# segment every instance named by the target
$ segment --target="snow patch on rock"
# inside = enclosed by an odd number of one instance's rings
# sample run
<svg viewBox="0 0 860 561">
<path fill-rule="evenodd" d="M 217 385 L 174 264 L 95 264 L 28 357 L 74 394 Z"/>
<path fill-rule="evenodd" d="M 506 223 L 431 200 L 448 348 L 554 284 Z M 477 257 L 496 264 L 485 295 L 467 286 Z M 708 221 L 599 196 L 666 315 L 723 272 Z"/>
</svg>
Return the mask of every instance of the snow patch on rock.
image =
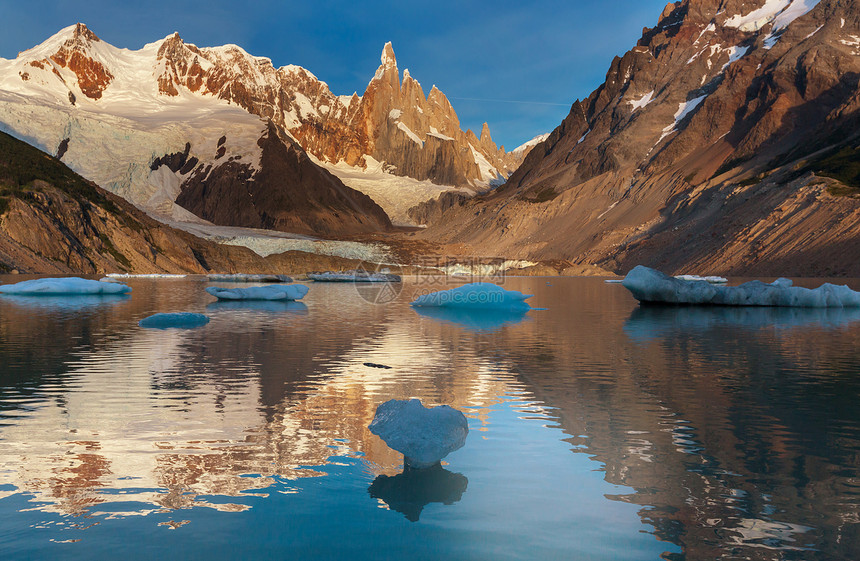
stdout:
<svg viewBox="0 0 860 561">
<path fill-rule="evenodd" d="M 653 101 L 654 91 L 652 88 L 652 90 L 638 98 L 626 101 L 632 106 L 632 111 L 643 108 Z"/>
</svg>

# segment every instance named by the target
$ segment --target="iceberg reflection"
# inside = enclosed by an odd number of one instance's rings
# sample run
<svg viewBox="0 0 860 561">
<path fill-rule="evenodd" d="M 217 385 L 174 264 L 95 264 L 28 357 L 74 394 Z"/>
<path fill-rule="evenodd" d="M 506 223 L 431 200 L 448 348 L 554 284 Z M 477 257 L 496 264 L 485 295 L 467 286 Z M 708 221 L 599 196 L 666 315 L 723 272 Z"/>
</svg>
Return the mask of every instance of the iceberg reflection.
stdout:
<svg viewBox="0 0 860 561">
<path fill-rule="evenodd" d="M 114 305 L 131 299 L 130 294 L 90 294 L 88 295 L 31 296 L 7 295 L 0 296 L 0 301 L 10 303 L 24 308 L 69 311 L 74 311 L 101 306 Z"/>
<path fill-rule="evenodd" d="M 441 307 L 413 307 L 414 311 L 423 316 L 437 320 L 454 324 L 458 326 L 477 333 L 488 333 L 498 331 L 504 326 L 517 324 L 523 322 L 527 317 L 528 309 L 516 310 L 511 310 Z"/>
<path fill-rule="evenodd" d="M 407 468 L 401 473 L 394 476 L 380 475 L 373 481 L 368 490 L 371 497 L 384 501 L 390 509 L 399 512 L 412 522 L 418 521 L 423 508 L 430 503 L 441 503 L 450 505 L 460 500 L 468 485 L 468 480 L 464 475 L 446 470 L 438 463 L 431 467 L 424 469 L 415 469 Z"/>
<path fill-rule="evenodd" d="M 624 331 L 633 341 L 646 342 L 673 333 L 693 331 L 704 331 L 723 326 L 757 329 L 767 327 L 782 329 L 816 326 L 827 329 L 832 329 L 860 321 L 860 308 L 814 308 L 760 307 L 668 306 L 641 306 L 633 310 L 624 325 Z"/>
<path fill-rule="evenodd" d="M 278 313 L 289 312 L 299 314 L 308 314 L 308 307 L 304 303 L 296 301 L 274 300 L 236 300 L 232 301 L 222 300 L 218 300 L 207 305 L 207 310 L 214 311 L 250 311 L 257 312 Z"/>
</svg>

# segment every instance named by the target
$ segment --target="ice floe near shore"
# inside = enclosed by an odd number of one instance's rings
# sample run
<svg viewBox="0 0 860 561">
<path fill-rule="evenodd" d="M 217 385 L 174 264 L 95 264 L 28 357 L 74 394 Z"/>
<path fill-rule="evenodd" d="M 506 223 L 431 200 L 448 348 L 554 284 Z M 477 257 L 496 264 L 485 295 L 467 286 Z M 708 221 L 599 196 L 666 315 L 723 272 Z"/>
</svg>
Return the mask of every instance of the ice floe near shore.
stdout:
<svg viewBox="0 0 860 561">
<path fill-rule="evenodd" d="M 267 301 L 278 300 L 298 300 L 304 297 L 308 291 L 308 287 L 300 284 L 290 284 L 288 285 L 274 285 L 258 287 L 238 288 L 206 287 L 206 292 L 220 300 L 236 301 L 239 300 L 263 300 Z"/>
<path fill-rule="evenodd" d="M 163 329 L 174 328 L 189 329 L 203 326 L 209 323 L 210 319 L 205 315 L 197 313 L 191 313 L 184 312 L 180 313 L 158 313 L 140 320 L 138 326 L 146 328 Z"/>
<path fill-rule="evenodd" d="M 306 274 L 307 278 L 316 282 L 401 282 L 401 277 L 395 274 L 380 272 L 371 272 L 360 270 L 355 271 L 335 272 L 330 271 L 322 272 L 310 272 Z"/>
<path fill-rule="evenodd" d="M 156 278 L 163 279 L 179 279 L 188 277 L 184 274 L 171 274 L 161 273 L 143 274 L 121 273 L 108 273 L 105 278 L 116 279 L 152 279 Z"/>
<path fill-rule="evenodd" d="M 404 454 L 404 462 L 407 467 L 418 468 L 428 468 L 437 464 L 450 453 L 462 447 L 468 434 L 468 423 L 463 413 L 446 405 L 426 409 L 419 399 L 403 400 L 392 399 L 378 406 L 373 420 L 369 426 L 370 431 L 381 438 L 391 448 Z"/>
<path fill-rule="evenodd" d="M 435 292 L 420 296 L 410 304 L 415 307 L 441 307 L 494 310 L 528 310 L 532 308 L 525 300 L 531 297 L 518 291 L 507 290 L 497 285 L 490 283 L 469 283 L 453 289 Z"/>
<path fill-rule="evenodd" d="M 639 302 L 648 303 L 711 305 L 728 306 L 768 306 L 817 308 L 840 307 L 860 307 L 860 292 L 856 292 L 845 286 L 839 286 L 826 283 L 815 289 L 794 287 L 789 279 L 781 278 L 769 284 L 759 281 L 752 281 L 736 286 L 716 286 L 704 281 L 687 281 L 671 277 L 653 269 L 640 265 L 631 270 L 622 283 Z"/>
<path fill-rule="evenodd" d="M 36 296 L 64 296 L 128 294 L 132 289 L 124 284 L 113 282 L 105 282 L 74 277 L 68 278 L 45 278 L 29 280 L 9 285 L 0 285 L 0 294 L 6 294 Z"/>
<path fill-rule="evenodd" d="M 274 274 L 250 274 L 237 273 L 233 274 L 209 274 L 207 277 L 209 281 L 216 282 L 227 282 L 246 283 L 259 282 L 264 283 L 268 282 L 273 283 L 291 283 L 292 279 L 288 275 Z"/>
</svg>

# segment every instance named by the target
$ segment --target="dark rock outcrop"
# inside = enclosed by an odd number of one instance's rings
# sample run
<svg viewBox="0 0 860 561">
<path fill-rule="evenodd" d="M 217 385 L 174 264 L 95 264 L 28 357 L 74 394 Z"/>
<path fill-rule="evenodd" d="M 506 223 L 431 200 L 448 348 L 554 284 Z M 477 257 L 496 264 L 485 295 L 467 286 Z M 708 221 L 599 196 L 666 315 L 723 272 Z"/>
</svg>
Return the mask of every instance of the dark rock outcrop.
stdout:
<svg viewBox="0 0 860 561">
<path fill-rule="evenodd" d="M 384 211 L 367 196 L 344 185 L 339 179 L 313 163 L 301 147 L 281 132 L 273 123 L 269 123 L 267 133 L 259 141 L 262 151 L 259 171 L 252 169 L 250 165 L 235 160 L 212 166 L 199 165 L 183 185 L 177 203 L 198 216 L 217 224 L 271 229 L 300 233 L 311 233 L 325 235 L 362 233 L 391 229 L 391 223 Z"/>
</svg>

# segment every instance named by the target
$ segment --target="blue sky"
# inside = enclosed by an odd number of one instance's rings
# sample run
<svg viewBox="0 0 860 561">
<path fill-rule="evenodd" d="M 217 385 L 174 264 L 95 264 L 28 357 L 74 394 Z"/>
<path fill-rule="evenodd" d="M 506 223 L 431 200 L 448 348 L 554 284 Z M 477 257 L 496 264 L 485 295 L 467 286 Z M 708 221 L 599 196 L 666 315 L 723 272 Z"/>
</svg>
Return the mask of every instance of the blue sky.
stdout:
<svg viewBox="0 0 860 561">
<path fill-rule="evenodd" d="M 488 121 L 494 140 L 510 149 L 540 133 L 551 131 L 567 114 L 573 100 L 585 97 L 602 82 L 613 56 L 623 54 L 635 44 L 644 26 L 654 26 L 666 0 L 585 0 L 514 2 L 505 1 L 357 2 L 266 0 L 257 1 L 189 0 L 120 1 L 90 0 L 86 2 L 0 0 L 0 58 L 14 58 L 18 52 L 36 45 L 61 28 L 79 21 L 88 25 L 102 39 L 116 46 L 135 49 L 178 30 L 184 41 L 205 47 L 234 42 L 254 55 L 270 57 L 275 65 L 298 64 L 328 83 L 335 94 L 361 93 L 376 69 L 384 42 L 392 41 L 401 71 L 407 67 L 427 93 L 434 83 L 449 97 L 464 127 L 479 132 L 483 122 Z"/>
</svg>

